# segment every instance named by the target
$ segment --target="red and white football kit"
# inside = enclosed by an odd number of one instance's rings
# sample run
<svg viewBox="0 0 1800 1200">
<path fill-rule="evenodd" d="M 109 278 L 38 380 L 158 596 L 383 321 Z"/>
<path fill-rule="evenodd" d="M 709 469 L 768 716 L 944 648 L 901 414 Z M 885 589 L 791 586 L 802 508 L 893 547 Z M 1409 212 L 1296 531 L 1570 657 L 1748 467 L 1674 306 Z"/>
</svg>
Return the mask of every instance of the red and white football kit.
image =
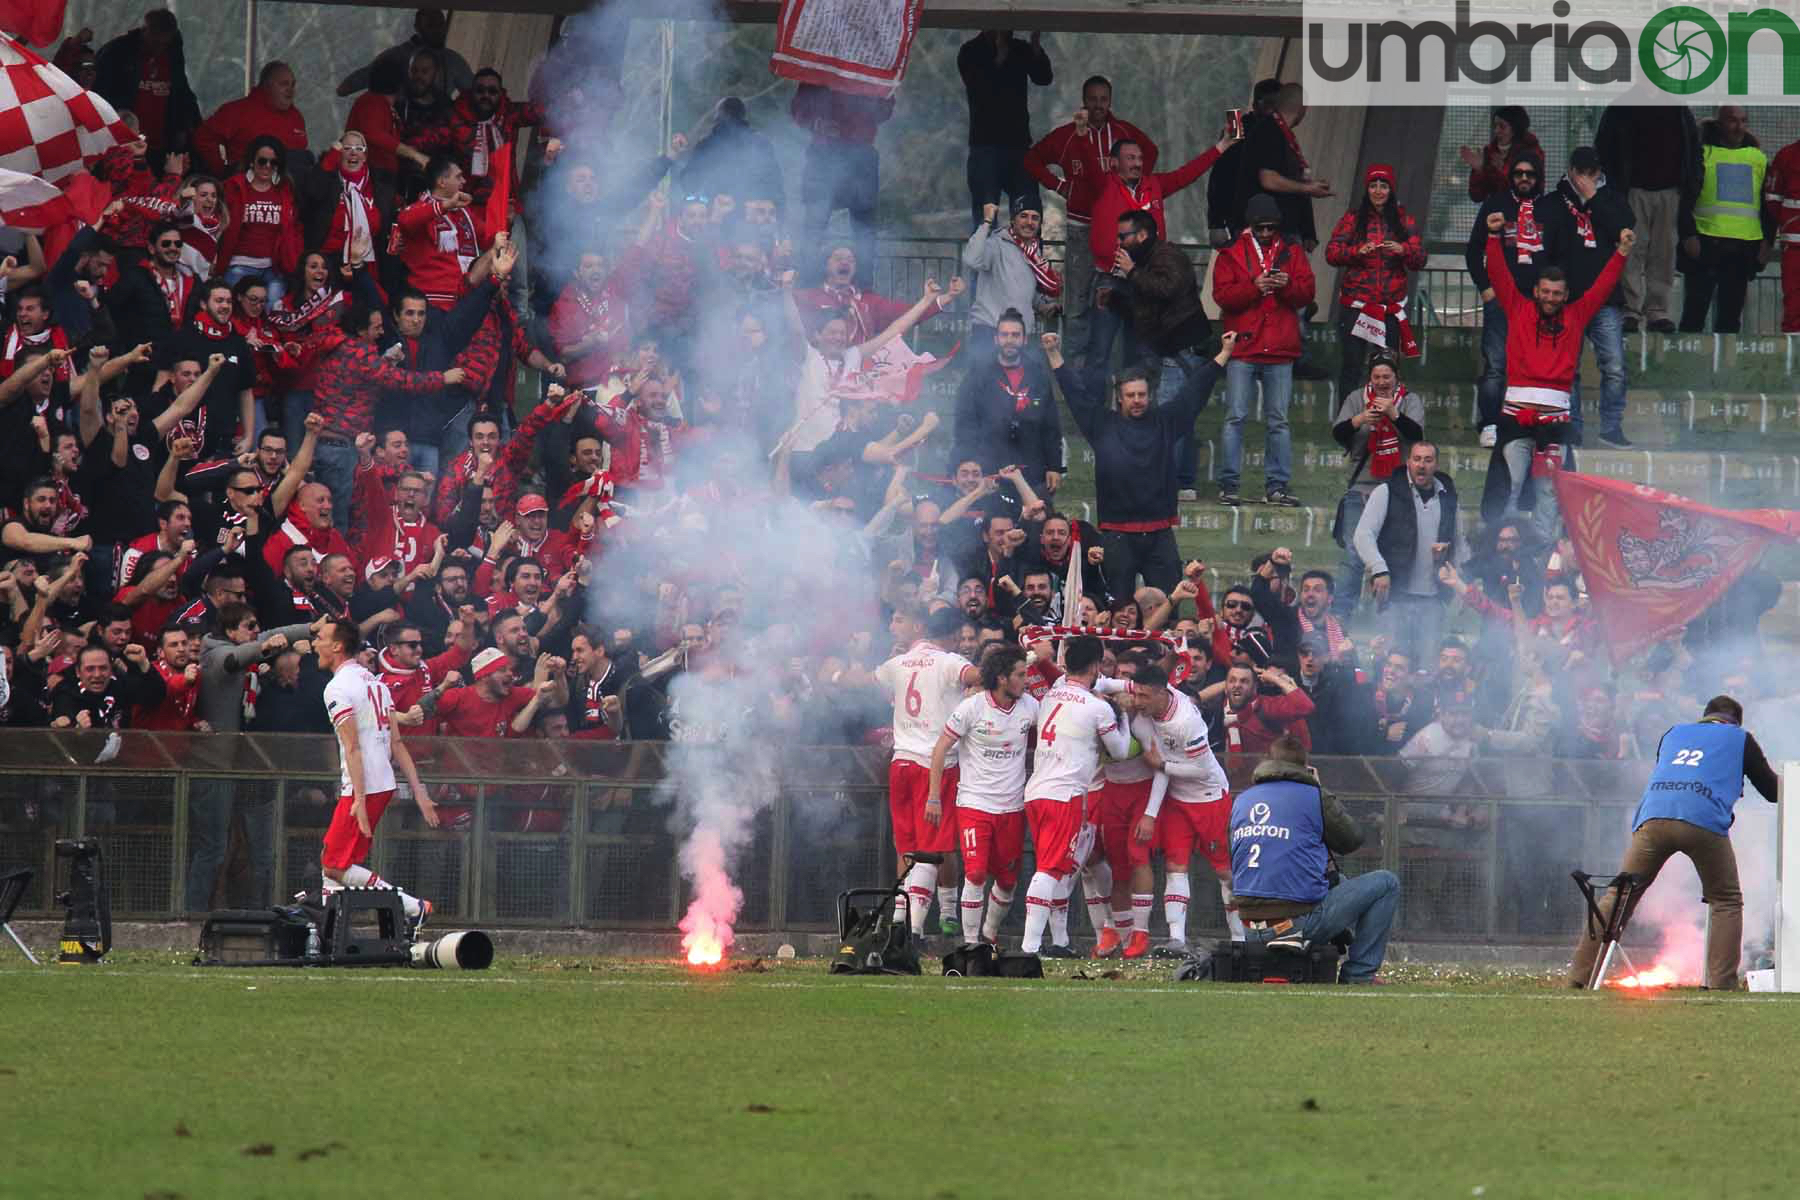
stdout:
<svg viewBox="0 0 1800 1200">
<path fill-rule="evenodd" d="M 947 759 L 941 785 L 942 816 L 935 826 L 926 820 L 931 756 L 939 736 L 964 695 L 964 673 L 972 668 L 966 658 L 922 640 L 904 653 L 877 666 L 874 678 L 893 696 L 893 757 L 889 773 L 891 818 L 896 851 L 903 856 L 916 851 L 949 853 L 955 850 L 958 765 L 954 749 Z"/>
<path fill-rule="evenodd" d="M 1011 902 L 1024 846 L 1024 797 L 1027 752 L 1039 712 L 1038 703 L 1028 695 L 1003 708 L 986 691 L 964 698 L 946 723 L 944 733 L 956 739 L 961 762 L 957 810 L 964 879 L 960 901 L 964 943 L 974 944 L 983 933 L 992 941 Z M 983 925 L 984 887 L 991 878 L 994 892 L 987 916 L 991 931 Z"/>
<path fill-rule="evenodd" d="M 1157 817 L 1156 842 L 1165 855 L 1165 913 L 1172 942 L 1184 943 L 1191 884 L 1187 867 L 1196 848 L 1215 871 L 1233 937 L 1243 936 L 1230 886 L 1231 869 L 1227 830 L 1231 805 L 1227 775 L 1211 749 L 1205 718 L 1188 696 L 1170 689 L 1168 704 L 1158 716 L 1140 714 L 1133 719 L 1132 730 L 1141 744 L 1154 745 L 1164 764 L 1161 772 L 1169 779 L 1167 800 L 1148 810 Z"/>
<path fill-rule="evenodd" d="M 340 666 L 322 693 L 334 729 L 349 731 L 356 739 L 360 750 L 367 819 L 372 831 L 394 795 L 396 784 L 391 757 L 390 715 L 393 703 L 387 687 L 354 659 Z M 340 797 L 324 839 L 322 866 L 341 871 L 360 862 L 368 856 L 372 838 L 359 830 L 353 811 L 353 788 L 348 761 L 340 749 Z"/>
</svg>

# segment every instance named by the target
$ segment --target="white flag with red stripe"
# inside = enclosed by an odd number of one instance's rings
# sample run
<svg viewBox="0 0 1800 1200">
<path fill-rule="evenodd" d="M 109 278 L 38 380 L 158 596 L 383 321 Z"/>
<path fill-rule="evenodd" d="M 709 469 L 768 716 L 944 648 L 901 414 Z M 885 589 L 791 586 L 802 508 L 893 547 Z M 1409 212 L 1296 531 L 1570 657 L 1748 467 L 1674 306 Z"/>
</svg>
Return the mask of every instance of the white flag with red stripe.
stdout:
<svg viewBox="0 0 1800 1200">
<path fill-rule="evenodd" d="M 104 98 L 85 90 L 57 68 L 10 37 L 0 36 L 0 167 L 54 183 L 74 173 L 112 147 L 133 141 L 135 137 Z"/>
<path fill-rule="evenodd" d="M 65 193 L 55 185 L 39 178 L 0 167 L 0 226 L 32 233 L 40 233 L 71 218 L 74 214 L 73 207 Z"/>
</svg>

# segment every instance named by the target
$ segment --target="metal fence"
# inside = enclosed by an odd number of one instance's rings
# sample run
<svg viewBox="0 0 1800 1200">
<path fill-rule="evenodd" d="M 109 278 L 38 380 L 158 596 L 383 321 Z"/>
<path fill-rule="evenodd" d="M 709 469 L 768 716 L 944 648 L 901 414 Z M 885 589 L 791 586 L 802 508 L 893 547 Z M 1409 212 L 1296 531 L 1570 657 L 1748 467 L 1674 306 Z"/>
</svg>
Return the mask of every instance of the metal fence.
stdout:
<svg viewBox="0 0 1800 1200">
<path fill-rule="evenodd" d="M 1481 312 L 1480 296 L 1466 270 L 1460 238 L 1436 245 L 1425 269 L 1417 273 L 1409 301 L 1413 323 L 1421 329 L 1436 326 L 1479 328 Z M 953 240 L 919 238 L 882 241 L 875 269 L 875 290 L 899 298 L 919 295 L 928 276 L 945 281 L 960 271 L 961 243 Z M 1742 321 L 1742 334 L 1766 336 L 1780 333 L 1783 303 L 1779 273 L 1769 269 L 1751 281 Z M 966 309 L 949 311 L 924 323 L 924 336 L 944 345 L 966 326 Z M 1204 279 L 1211 248 L 1197 243 L 1178 243 Z M 1046 255 L 1059 269 L 1062 263 L 1063 243 L 1045 242 Z M 1322 311 L 1329 312 L 1332 299 L 1330 279 L 1321 282 L 1319 300 Z M 1678 275 L 1671 309 L 1678 315 L 1686 277 Z"/>
<path fill-rule="evenodd" d="M 217 907 L 260 907 L 318 885 L 318 849 L 338 792 L 334 739 L 299 735 L 232 735 L 11 731 L 0 737 L 0 872 L 27 865 L 38 871 L 20 914 L 49 915 L 54 906 L 57 838 L 87 835 L 101 840 L 119 919 L 168 919 Z M 445 822 L 428 830 L 407 798 L 397 798 L 377 830 L 371 864 L 381 875 L 432 901 L 445 920 L 507 926 L 670 929 L 689 899 L 679 868 L 680 804 L 662 785 L 666 744 L 418 738 L 408 741 Z M 1536 759 L 1418 761 L 1319 759 L 1320 774 L 1366 829 L 1366 845 L 1342 864 L 1349 875 L 1384 866 L 1404 882 L 1398 929 L 1414 940 L 1518 942 L 1565 939 L 1581 921 L 1570 872 L 1616 864 L 1648 765 Z M 752 807 L 751 837 L 733 872 L 746 897 L 740 925 L 749 930 L 829 929 L 838 891 L 892 880 L 883 752 L 866 748 L 795 747 L 775 795 Z M 1194 883 L 1194 926 L 1223 929 L 1219 898 L 1200 867 Z M 1228 760 L 1234 787 L 1248 786 L 1251 760 Z"/>
</svg>

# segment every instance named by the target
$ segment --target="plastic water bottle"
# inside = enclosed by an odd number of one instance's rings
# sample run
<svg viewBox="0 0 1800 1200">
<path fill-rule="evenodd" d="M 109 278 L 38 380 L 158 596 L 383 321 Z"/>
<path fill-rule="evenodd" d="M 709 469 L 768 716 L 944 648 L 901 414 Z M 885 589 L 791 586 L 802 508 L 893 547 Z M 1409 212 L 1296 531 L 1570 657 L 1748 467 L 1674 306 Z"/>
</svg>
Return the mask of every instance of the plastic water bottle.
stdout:
<svg viewBox="0 0 1800 1200">
<path fill-rule="evenodd" d="M 316 963 L 322 960 L 323 956 L 322 944 L 317 924 L 309 921 L 307 938 L 305 950 L 305 958 L 310 962 Z"/>
</svg>

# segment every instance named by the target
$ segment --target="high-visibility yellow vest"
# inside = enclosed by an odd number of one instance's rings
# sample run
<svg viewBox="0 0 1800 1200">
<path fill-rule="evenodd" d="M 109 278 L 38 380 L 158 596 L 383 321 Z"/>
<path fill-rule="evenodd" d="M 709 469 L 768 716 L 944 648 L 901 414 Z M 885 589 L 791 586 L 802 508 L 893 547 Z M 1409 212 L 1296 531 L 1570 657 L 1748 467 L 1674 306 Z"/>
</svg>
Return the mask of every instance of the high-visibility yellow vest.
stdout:
<svg viewBox="0 0 1800 1200">
<path fill-rule="evenodd" d="M 1697 228 L 1701 235 L 1758 242 L 1762 237 L 1760 205 L 1768 159 L 1761 149 L 1748 145 L 1735 149 L 1706 144 L 1703 148 L 1703 186 L 1694 211 Z"/>
</svg>

